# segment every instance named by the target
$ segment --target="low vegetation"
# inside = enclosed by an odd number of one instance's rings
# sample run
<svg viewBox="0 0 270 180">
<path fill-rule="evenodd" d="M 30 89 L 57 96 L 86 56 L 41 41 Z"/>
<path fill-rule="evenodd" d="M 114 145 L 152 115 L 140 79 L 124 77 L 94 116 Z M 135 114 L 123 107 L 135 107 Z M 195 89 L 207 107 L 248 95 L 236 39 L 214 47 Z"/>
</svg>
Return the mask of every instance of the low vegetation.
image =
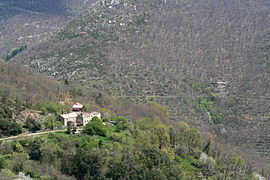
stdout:
<svg viewBox="0 0 270 180">
<path fill-rule="evenodd" d="M 4 59 L 5 61 L 9 61 L 11 58 L 15 56 L 19 53 L 27 48 L 27 47 L 25 44 L 24 46 L 20 46 L 20 47 L 13 50 L 9 53 L 8 54 Z"/>
</svg>

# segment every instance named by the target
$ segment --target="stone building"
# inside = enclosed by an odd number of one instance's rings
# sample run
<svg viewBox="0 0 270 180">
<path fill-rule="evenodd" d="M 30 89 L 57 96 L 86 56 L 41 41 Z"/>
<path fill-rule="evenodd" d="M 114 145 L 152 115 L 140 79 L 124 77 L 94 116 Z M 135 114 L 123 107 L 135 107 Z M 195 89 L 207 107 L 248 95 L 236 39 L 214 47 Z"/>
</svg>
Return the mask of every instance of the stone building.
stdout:
<svg viewBox="0 0 270 180">
<path fill-rule="evenodd" d="M 72 106 L 72 112 L 58 116 L 57 119 L 59 121 L 65 126 L 73 126 L 77 127 L 84 126 L 89 122 L 91 121 L 93 117 L 96 117 L 101 118 L 101 114 L 98 112 L 94 112 L 90 113 L 86 112 L 82 112 L 84 111 L 84 106 L 77 102 Z"/>
</svg>

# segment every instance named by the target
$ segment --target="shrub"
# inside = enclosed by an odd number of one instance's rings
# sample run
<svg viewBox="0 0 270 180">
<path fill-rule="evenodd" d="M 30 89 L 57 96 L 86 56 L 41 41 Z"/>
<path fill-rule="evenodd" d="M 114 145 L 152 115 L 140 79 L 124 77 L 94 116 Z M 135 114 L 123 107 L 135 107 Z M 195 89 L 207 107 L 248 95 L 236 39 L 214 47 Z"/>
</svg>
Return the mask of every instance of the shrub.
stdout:
<svg viewBox="0 0 270 180">
<path fill-rule="evenodd" d="M 127 118 L 119 116 L 119 118 L 118 116 L 115 120 L 116 122 L 116 129 L 117 127 L 116 131 L 119 132 L 122 130 L 123 130 L 127 129 L 130 125 L 129 120 Z"/>
<path fill-rule="evenodd" d="M 35 132 L 41 129 L 41 124 L 34 119 L 30 117 L 27 117 L 24 127 L 25 128 L 31 131 L 31 132 Z"/>
<path fill-rule="evenodd" d="M 4 158 L 0 158 L 0 170 L 5 168 L 6 163 Z"/>
<path fill-rule="evenodd" d="M 83 86 L 79 85 L 78 84 L 74 91 L 74 95 L 77 96 L 85 96 L 87 91 Z"/>
<path fill-rule="evenodd" d="M 8 54 L 5 58 L 5 61 L 8 61 L 19 53 L 27 48 L 27 45 L 23 45 L 25 46 L 20 46 L 20 47 L 15 49 Z"/>
<path fill-rule="evenodd" d="M 96 117 L 94 117 L 84 128 L 84 132 L 89 135 L 95 135 L 106 136 L 107 130 L 105 126 L 103 125 L 102 120 Z"/>
<path fill-rule="evenodd" d="M 72 127 L 69 125 L 68 125 L 66 133 L 69 134 L 73 133 L 72 132 Z"/>
<path fill-rule="evenodd" d="M 215 166 L 215 162 L 213 158 L 212 157 L 208 157 L 205 153 L 202 153 L 199 160 L 198 165 L 202 170 L 203 175 L 208 179 L 208 177 L 214 175 L 216 173 Z"/>
<path fill-rule="evenodd" d="M 45 108 L 46 108 L 48 112 L 56 114 L 59 112 L 59 108 L 57 104 L 51 101 L 52 102 L 49 102 L 45 104 Z"/>
<path fill-rule="evenodd" d="M 20 125 L 16 123 L 13 119 L 9 118 L 2 118 L 4 119 L 0 119 L 0 129 L 3 135 L 9 136 L 12 135 L 16 135 L 22 133 L 22 130 Z"/>
<path fill-rule="evenodd" d="M 12 113 L 10 109 L 9 109 L 7 105 L 0 103 L 0 118 L 12 118 Z"/>
<path fill-rule="evenodd" d="M 44 107 L 43 106 L 40 110 L 42 111 L 42 115 L 47 115 L 48 112 L 46 108 Z"/>
<path fill-rule="evenodd" d="M 221 115 L 219 114 L 214 116 L 213 115 L 214 121 L 215 124 L 220 124 L 224 122 L 224 121 Z"/>
<path fill-rule="evenodd" d="M 122 141 L 122 137 L 118 134 L 113 134 L 110 136 L 110 140 L 114 141 L 115 142 L 121 142 Z"/>
</svg>

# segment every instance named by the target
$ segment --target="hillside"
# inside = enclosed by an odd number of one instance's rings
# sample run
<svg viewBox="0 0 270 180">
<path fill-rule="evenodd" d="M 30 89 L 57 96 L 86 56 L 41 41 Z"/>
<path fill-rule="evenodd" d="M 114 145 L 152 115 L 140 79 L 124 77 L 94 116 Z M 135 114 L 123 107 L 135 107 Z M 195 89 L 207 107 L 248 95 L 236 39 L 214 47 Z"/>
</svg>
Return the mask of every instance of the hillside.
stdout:
<svg viewBox="0 0 270 180">
<path fill-rule="evenodd" d="M 0 0 L 0 58 L 6 59 L 6 56 L 11 54 L 15 50 L 23 46 L 31 46 L 33 43 L 42 41 L 47 38 L 55 31 L 62 27 L 72 20 L 75 17 L 81 14 L 85 13 L 83 6 L 90 6 L 94 1 L 79 0 L 75 2 L 74 1 L 60 0 L 55 1 L 51 0 Z"/>
<path fill-rule="evenodd" d="M 269 111 L 270 107 L 269 94 L 270 85 L 269 76 L 269 49 L 270 5 L 268 1 L 264 0 L 257 1 L 253 0 L 247 1 L 234 0 L 220 1 L 215 0 L 193 1 L 145 1 L 139 0 L 137 1 L 101 1 L 87 14 L 74 20 L 47 40 L 29 47 L 11 60 L 19 62 L 36 69 L 40 72 L 57 79 L 80 83 L 108 93 L 117 97 L 133 99 L 142 102 L 154 100 L 170 110 L 170 119 L 174 121 L 184 120 L 194 125 L 203 132 L 209 132 L 226 141 L 244 148 L 253 149 L 267 158 L 270 152 L 269 133 Z"/>
<path fill-rule="evenodd" d="M 225 178 L 244 179 L 254 179 L 257 170 L 267 177 L 269 172 L 266 168 L 262 169 L 256 168 L 257 163 L 239 154 L 237 149 L 215 142 L 211 136 L 203 136 L 196 128 L 183 122 L 174 123 L 168 122 L 167 110 L 154 102 L 138 104 L 130 100 L 111 97 L 100 91 L 85 88 L 80 85 L 70 84 L 57 81 L 39 74 L 33 70 L 18 64 L 14 64 L 0 61 L 0 178 L 5 180 L 29 177 L 33 179 L 59 179 L 63 180 L 84 179 L 183 179 L 201 179 L 205 177 L 209 179 Z M 80 131 L 75 127 L 65 127 L 55 118 L 60 114 L 70 112 L 71 104 L 77 101 L 82 102 L 85 107 L 86 112 L 97 111 L 102 113 L 102 119 L 95 117 L 84 127 L 80 127 Z M 2 138 L 12 136 L 13 140 Z M 170 125 L 166 126 L 163 122 Z"/>
<path fill-rule="evenodd" d="M 6 102 L 15 100 L 19 103 L 28 104 L 37 104 L 41 101 L 56 101 L 61 100 L 61 95 L 62 97 L 63 100 L 64 94 L 68 94 L 68 89 L 64 85 L 64 84 L 50 78 L 42 76 L 43 75 L 37 74 L 33 69 L 23 67 L 22 65 L 7 63 L 0 61 L 0 97 L 1 101 Z"/>
<path fill-rule="evenodd" d="M 144 118 L 154 118 L 159 117 L 164 122 L 168 122 L 168 115 L 166 109 L 153 102 L 145 104 L 137 104 L 130 100 L 120 100 L 107 95 L 106 93 L 92 89 L 86 88 L 80 85 L 72 84 L 68 85 L 37 73 L 32 69 L 23 66 L 19 64 L 14 64 L 0 61 L 0 119 L 5 118 L 11 118 L 21 125 L 23 125 L 27 119 L 29 117 L 33 118 L 43 124 L 43 130 L 49 129 L 53 127 L 48 127 L 45 121 L 49 120 L 51 121 L 61 114 L 70 112 L 73 103 L 79 101 L 90 111 L 100 111 L 105 119 L 110 119 L 116 116 L 125 116 L 135 121 Z M 2 135 L 0 129 L 0 138 Z"/>
</svg>

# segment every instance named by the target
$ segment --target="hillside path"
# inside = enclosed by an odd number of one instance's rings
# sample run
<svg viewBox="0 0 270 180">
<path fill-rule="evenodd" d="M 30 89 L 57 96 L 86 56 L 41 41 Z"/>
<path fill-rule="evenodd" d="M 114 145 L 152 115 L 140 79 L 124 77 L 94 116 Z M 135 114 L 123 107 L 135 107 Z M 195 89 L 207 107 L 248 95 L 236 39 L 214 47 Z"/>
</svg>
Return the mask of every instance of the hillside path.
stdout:
<svg viewBox="0 0 270 180">
<path fill-rule="evenodd" d="M 52 131 L 39 132 L 35 133 L 27 134 L 22 134 L 17 136 L 13 136 L 4 138 L 0 138 L 0 141 L 13 141 L 13 140 L 25 138 L 30 137 L 34 137 L 46 134 L 57 132 L 63 132 L 67 130 L 54 130 Z"/>
</svg>

